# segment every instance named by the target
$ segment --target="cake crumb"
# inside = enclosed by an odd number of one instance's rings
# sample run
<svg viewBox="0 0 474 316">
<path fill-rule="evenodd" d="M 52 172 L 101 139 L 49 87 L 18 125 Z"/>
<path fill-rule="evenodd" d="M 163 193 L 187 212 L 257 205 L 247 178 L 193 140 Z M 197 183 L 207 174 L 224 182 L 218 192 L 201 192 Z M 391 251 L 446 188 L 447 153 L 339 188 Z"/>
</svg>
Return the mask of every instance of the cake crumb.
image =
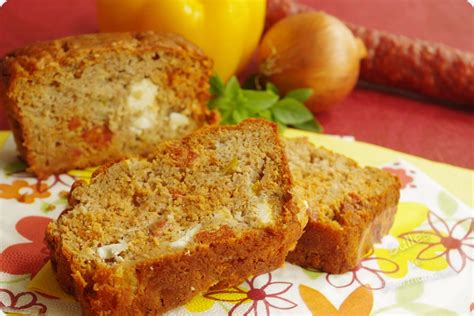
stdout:
<svg viewBox="0 0 474 316">
<path fill-rule="evenodd" d="M 85 295 L 73 293 L 85 309 L 83 314 L 120 314 L 127 311 L 131 314 L 149 313 L 162 314 L 177 306 L 185 304 L 195 295 L 209 291 L 214 284 L 226 284 L 277 268 L 283 263 L 288 252 L 303 232 L 303 226 L 295 217 L 304 211 L 293 199 L 290 171 L 287 167 L 284 150 L 274 124 L 261 120 L 249 120 L 236 127 L 207 127 L 186 138 L 160 144 L 148 158 L 131 158 L 117 162 L 96 172 L 93 181 L 75 187 L 72 191 L 73 207 L 49 227 L 47 238 L 59 260 L 58 278 L 67 282 L 62 286 L 69 288 L 83 286 L 85 279 L 88 287 L 96 285 L 98 295 Z M 238 172 L 227 175 L 221 172 L 235 156 L 239 162 Z M 258 178 L 262 183 L 258 196 L 249 188 Z M 125 300 L 113 300 L 113 304 L 104 304 L 107 298 L 126 293 Z M 214 146 L 216 138 L 225 142 L 225 152 L 220 152 Z M 75 253 L 82 251 L 72 263 L 68 261 L 71 251 Z M 78 272 L 78 277 L 70 278 L 70 270 Z M 98 256 L 99 251 L 104 258 L 111 257 L 104 261 Z M 90 265 L 83 264 L 86 259 L 91 259 Z M 174 194 L 184 194 L 176 200 Z M 264 225 L 260 217 L 269 222 Z M 83 249 L 90 249 L 90 255 Z M 120 253 L 122 246 L 127 249 Z M 150 300 L 150 295 L 158 299 Z"/>
</svg>

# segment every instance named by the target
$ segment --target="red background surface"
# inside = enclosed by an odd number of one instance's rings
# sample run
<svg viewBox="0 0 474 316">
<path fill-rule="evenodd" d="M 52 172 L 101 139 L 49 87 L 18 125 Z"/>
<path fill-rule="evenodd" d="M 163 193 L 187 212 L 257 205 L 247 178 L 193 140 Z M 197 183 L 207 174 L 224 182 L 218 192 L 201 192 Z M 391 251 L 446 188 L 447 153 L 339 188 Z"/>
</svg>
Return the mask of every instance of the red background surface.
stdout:
<svg viewBox="0 0 474 316">
<path fill-rule="evenodd" d="M 348 98 L 331 111 L 318 115 L 327 133 L 346 135 L 354 135 L 356 139 L 388 147 L 434 160 L 474 169 L 474 116 L 472 112 L 456 109 L 426 101 L 409 99 L 396 95 L 362 89 L 356 89 Z M 444 43 L 457 48 L 474 52 L 474 9 L 464 0 L 301 0 L 317 9 L 325 11 L 347 21 L 396 33 Z M 0 10 L 0 57 L 12 49 L 34 41 L 51 39 L 63 36 L 98 31 L 95 16 L 95 0 L 9 0 Z M 0 129 L 8 129 L 4 111 L 0 108 Z"/>
</svg>

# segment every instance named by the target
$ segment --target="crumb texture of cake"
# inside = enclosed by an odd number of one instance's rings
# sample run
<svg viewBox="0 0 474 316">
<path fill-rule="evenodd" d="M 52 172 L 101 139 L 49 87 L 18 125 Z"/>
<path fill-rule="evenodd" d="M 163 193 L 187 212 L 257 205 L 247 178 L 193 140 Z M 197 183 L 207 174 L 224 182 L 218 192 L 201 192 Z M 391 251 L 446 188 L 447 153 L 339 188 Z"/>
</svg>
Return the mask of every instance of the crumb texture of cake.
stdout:
<svg viewBox="0 0 474 316">
<path fill-rule="evenodd" d="M 287 261 L 301 266 L 315 269 L 330 273 L 343 273 L 356 267 L 360 260 L 390 229 L 393 223 L 400 194 L 400 184 L 398 178 L 385 171 L 376 168 L 368 167 L 362 168 L 354 161 L 344 156 L 314 145 L 306 139 L 285 139 L 288 160 L 295 184 L 295 198 L 303 201 L 309 212 L 309 219 L 304 232 L 296 247 L 287 257 Z"/>
<path fill-rule="evenodd" d="M 87 315 L 150 315 L 159 314 L 185 303 L 193 297 L 210 289 L 238 285 L 250 276 L 270 271 L 282 265 L 288 252 L 294 248 L 306 222 L 306 210 L 296 206 L 292 194 L 292 181 L 284 149 L 274 124 L 260 120 L 247 120 L 237 126 L 205 127 L 180 140 L 165 142 L 159 146 L 153 156 L 146 159 L 131 158 L 97 169 L 89 184 L 77 181 L 71 190 L 68 209 L 55 221 L 48 225 L 47 240 L 51 253 L 51 260 L 61 286 L 76 297 Z"/>
<path fill-rule="evenodd" d="M 177 35 L 146 32 L 142 33 L 103 33 L 77 36 L 46 42 L 36 43 L 8 54 L 0 63 L 0 103 L 4 104 L 14 136 L 22 158 L 27 162 L 29 171 L 42 178 L 74 168 L 94 166 L 131 156 L 148 154 L 153 147 L 161 141 L 180 138 L 208 123 L 216 123 L 216 113 L 207 111 L 208 91 L 208 80 L 212 70 L 212 61 L 196 47 Z"/>
</svg>

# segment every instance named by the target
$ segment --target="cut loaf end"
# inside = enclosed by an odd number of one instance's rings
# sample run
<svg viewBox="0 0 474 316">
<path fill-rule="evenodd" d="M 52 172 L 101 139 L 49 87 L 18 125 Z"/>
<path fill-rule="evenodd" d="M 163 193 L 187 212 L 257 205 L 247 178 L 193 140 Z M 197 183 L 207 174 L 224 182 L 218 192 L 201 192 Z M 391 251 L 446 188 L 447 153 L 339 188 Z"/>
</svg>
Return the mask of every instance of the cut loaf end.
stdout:
<svg viewBox="0 0 474 316">
<path fill-rule="evenodd" d="M 274 124 L 259 120 L 248 120 L 235 127 L 210 127 L 200 130 L 181 140 L 162 144 L 151 159 L 127 159 L 98 170 L 89 184 L 77 183 L 70 192 L 70 208 L 48 227 L 47 238 L 52 255 L 52 261 L 61 285 L 78 299 L 88 314 L 131 313 L 135 315 L 161 313 L 188 301 L 194 296 L 210 289 L 237 285 L 249 276 L 270 271 L 282 265 L 289 250 L 293 249 L 307 220 L 305 210 L 297 207 L 292 196 L 292 181 L 284 150 Z"/>
<path fill-rule="evenodd" d="M 177 35 L 148 33 L 124 33 L 83 35 L 34 44 L 10 53 L 0 63 L 0 101 L 6 106 L 11 127 L 22 158 L 27 162 L 29 171 L 42 178 L 71 169 L 94 166 L 134 155 L 147 155 L 158 142 L 183 137 L 205 124 L 216 122 L 215 114 L 208 111 L 206 104 L 209 97 L 208 80 L 212 70 L 212 62 L 200 50 Z"/>
<path fill-rule="evenodd" d="M 389 232 L 394 220 L 400 193 L 400 184 L 398 178 L 383 170 L 369 167 L 362 168 L 354 161 L 344 156 L 314 145 L 305 139 L 290 139 L 285 141 L 290 168 L 295 182 L 295 195 L 299 200 L 304 200 L 309 212 L 309 219 L 304 233 L 294 250 L 289 253 L 287 260 L 292 263 L 305 267 L 332 273 L 343 273 L 355 268 L 376 242 Z"/>
</svg>

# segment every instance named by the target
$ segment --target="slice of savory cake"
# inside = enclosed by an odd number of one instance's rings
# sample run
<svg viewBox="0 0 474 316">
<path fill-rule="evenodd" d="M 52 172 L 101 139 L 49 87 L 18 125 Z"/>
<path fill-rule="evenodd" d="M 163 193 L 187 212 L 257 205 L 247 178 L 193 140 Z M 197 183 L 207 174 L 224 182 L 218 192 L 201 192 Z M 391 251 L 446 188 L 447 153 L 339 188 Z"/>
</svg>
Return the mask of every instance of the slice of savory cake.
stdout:
<svg viewBox="0 0 474 316">
<path fill-rule="evenodd" d="M 159 314 L 188 301 L 194 296 L 210 289 L 237 285 L 249 276 L 270 271 L 282 265 L 289 250 L 293 249 L 307 221 L 306 209 L 296 207 L 292 195 L 292 181 L 284 150 L 274 124 L 260 120 L 247 120 L 237 126 L 211 127 L 204 128 L 179 141 L 166 142 L 160 145 L 151 159 L 129 159 L 101 168 L 94 174 L 90 184 L 79 182 L 73 186 L 70 195 L 70 207 L 54 222 L 48 226 L 47 239 L 51 253 L 51 259 L 61 285 L 78 299 L 87 315 L 130 315 Z"/>
<path fill-rule="evenodd" d="M 28 165 L 28 170 L 42 178 L 74 168 L 93 166 L 133 155 L 146 155 L 155 145 L 164 140 L 179 138 L 188 134 L 209 121 L 214 122 L 214 114 L 208 112 L 206 104 L 209 97 L 208 80 L 212 70 L 212 62 L 195 46 L 177 35 L 148 33 L 123 33 L 83 35 L 46 42 L 36 43 L 8 54 L 0 63 L 0 102 L 5 105 L 14 136 L 21 155 Z"/>
<path fill-rule="evenodd" d="M 288 254 L 287 260 L 295 264 L 331 273 L 343 273 L 356 267 L 360 260 L 371 248 L 374 243 L 379 241 L 390 229 L 393 223 L 399 198 L 400 184 L 396 177 L 385 171 L 375 168 L 368 167 L 362 168 L 354 161 L 344 156 L 314 145 L 305 139 L 290 139 L 285 141 L 289 164 L 295 183 L 295 196 L 304 200 L 309 211 L 309 220 L 304 233 L 294 250 Z"/>
</svg>

